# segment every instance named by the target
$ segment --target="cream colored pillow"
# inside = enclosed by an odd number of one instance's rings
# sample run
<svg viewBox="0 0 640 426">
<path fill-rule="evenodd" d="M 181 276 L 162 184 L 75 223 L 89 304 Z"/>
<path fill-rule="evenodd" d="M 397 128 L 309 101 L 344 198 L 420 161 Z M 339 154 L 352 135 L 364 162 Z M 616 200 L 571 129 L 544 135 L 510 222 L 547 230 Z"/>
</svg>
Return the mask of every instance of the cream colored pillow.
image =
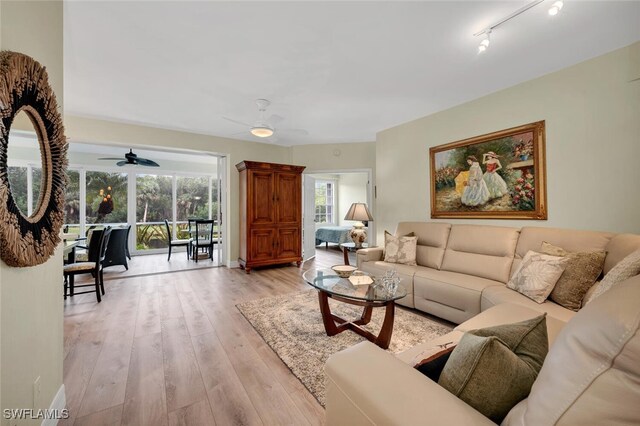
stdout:
<svg viewBox="0 0 640 426">
<path fill-rule="evenodd" d="M 507 284 L 507 287 L 523 294 L 538 303 L 543 303 L 547 298 L 564 271 L 570 259 L 562 257 L 546 255 L 533 251 L 528 251 L 525 255 L 517 270 Z"/>
<path fill-rule="evenodd" d="M 631 253 L 612 268 L 605 276 L 602 280 L 595 285 L 593 291 L 584 298 L 583 306 L 592 301 L 617 284 L 635 276 L 640 274 L 640 249 Z"/>
<path fill-rule="evenodd" d="M 385 241 L 384 262 L 395 263 L 410 265 L 416 265 L 417 240 L 417 236 L 406 236 L 396 237 L 385 230 Z"/>
</svg>

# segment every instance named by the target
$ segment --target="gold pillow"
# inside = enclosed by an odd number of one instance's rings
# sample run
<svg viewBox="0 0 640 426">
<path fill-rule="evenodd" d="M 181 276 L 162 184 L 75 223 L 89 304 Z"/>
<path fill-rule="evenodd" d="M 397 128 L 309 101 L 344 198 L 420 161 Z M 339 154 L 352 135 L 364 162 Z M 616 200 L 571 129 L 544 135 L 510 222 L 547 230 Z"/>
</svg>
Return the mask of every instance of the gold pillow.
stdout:
<svg viewBox="0 0 640 426">
<path fill-rule="evenodd" d="M 595 283 L 602 271 L 606 255 L 606 251 L 578 252 L 569 252 L 564 249 L 543 241 L 541 248 L 541 252 L 545 254 L 564 257 L 569 260 L 563 273 L 557 282 L 549 298 L 553 301 L 573 311 L 577 311 L 581 308 L 583 299 L 588 291 Z"/>
</svg>

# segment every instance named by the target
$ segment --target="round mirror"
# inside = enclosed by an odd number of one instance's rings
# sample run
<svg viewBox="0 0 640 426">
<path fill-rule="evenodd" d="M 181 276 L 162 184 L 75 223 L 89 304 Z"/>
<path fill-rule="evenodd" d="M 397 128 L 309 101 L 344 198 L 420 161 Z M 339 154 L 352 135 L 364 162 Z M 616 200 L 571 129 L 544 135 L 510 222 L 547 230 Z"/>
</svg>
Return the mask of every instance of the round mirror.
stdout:
<svg viewBox="0 0 640 426">
<path fill-rule="evenodd" d="M 0 54 L 0 257 L 10 266 L 34 266 L 45 262 L 54 252 L 60 241 L 59 233 L 64 219 L 64 196 L 67 180 L 65 171 L 66 165 L 67 144 L 60 114 L 54 93 L 49 85 L 45 68 L 27 55 L 3 50 Z M 35 130 L 35 143 L 32 133 L 24 130 Z"/>
<path fill-rule="evenodd" d="M 30 218 L 38 211 L 41 204 L 42 186 L 43 188 L 42 158 L 39 141 L 33 125 L 25 111 L 20 111 L 16 116 L 12 124 L 9 134 L 9 140 L 7 152 L 8 179 L 10 189 L 16 205 L 24 217 Z"/>
</svg>

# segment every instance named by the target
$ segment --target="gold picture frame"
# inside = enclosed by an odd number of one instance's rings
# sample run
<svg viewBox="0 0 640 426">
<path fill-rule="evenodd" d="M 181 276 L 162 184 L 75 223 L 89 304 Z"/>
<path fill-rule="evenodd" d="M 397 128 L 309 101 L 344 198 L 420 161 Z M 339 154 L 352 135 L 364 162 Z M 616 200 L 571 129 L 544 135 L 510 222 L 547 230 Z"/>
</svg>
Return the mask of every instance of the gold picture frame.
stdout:
<svg viewBox="0 0 640 426">
<path fill-rule="evenodd" d="M 430 148 L 431 218 L 519 219 L 547 220 L 545 137 L 545 120 L 515 127 L 442 145 Z"/>
</svg>

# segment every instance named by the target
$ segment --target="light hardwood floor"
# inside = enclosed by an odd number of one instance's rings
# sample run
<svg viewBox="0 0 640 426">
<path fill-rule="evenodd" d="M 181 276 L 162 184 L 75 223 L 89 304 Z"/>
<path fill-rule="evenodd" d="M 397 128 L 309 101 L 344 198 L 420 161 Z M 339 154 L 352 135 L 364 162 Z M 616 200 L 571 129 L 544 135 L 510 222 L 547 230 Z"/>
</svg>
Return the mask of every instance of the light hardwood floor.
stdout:
<svg viewBox="0 0 640 426">
<path fill-rule="evenodd" d="M 92 294 L 79 295 L 65 301 L 64 338 L 64 381 L 70 417 L 62 425 L 217 425 L 264 424 L 315 425 L 324 423 L 324 410 L 236 309 L 235 305 L 244 301 L 308 289 L 301 276 L 304 270 L 343 263 L 342 252 L 332 247 L 319 249 L 317 257 L 300 268 L 294 266 L 253 270 L 249 276 L 243 270 L 223 268 L 201 269 L 109 280 L 105 282 L 106 294 L 99 305 Z M 351 254 L 352 265 L 356 256 Z"/>
</svg>

